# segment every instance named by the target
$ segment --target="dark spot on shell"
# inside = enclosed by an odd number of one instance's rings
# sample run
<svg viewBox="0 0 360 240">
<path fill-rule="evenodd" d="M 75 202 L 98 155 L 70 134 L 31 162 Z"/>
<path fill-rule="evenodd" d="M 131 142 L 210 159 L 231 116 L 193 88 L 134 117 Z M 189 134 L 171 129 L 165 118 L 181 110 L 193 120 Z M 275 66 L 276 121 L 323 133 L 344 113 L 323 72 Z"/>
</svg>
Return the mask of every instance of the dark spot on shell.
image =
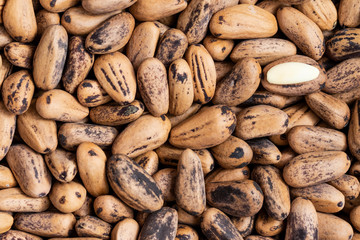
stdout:
<svg viewBox="0 0 360 240">
<path fill-rule="evenodd" d="M 87 82 L 83 82 L 82 85 L 82 87 L 93 87 L 91 83 Z"/>
<path fill-rule="evenodd" d="M 91 151 L 88 151 L 88 154 L 91 156 L 97 156 L 97 155 L 93 150 L 89 150 Z"/>
<path fill-rule="evenodd" d="M 46 153 L 50 152 L 50 148 L 47 148 L 43 151 Z"/>
<path fill-rule="evenodd" d="M 59 138 L 58 136 L 59 141 L 62 146 L 66 146 L 66 143 L 67 139 L 63 134 L 59 134 Z"/>
<path fill-rule="evenodd" d="M 96 211 L 97 214 L 100 214 L 103 210 L 100 206 Z"/>
<path fill-rule="evenodd" d="M 242 148 L 238 147 L 237 147 L 233 153 L 230 153 L 232 154 L 228 157 L 233 158 L 239 159 L 242 158 L 244 156 L 244 152 Z"/>
<path fill-rule="evenodd" d="M 51 103 L 51 99 L 50 96 L 47 96 L 46 99 L 46 103 L 49 104 Z"/>
<path fill-rule="evenodd" d="M 75 192 L 76 197 L 81 198 L 81 194 L 79 192 Z"/>
<path fill-rule="evenodd" d="M 50 6 L 53 7 L 55 6 L 57 0 L 53 0 L 50 2 Z"/>
<path fill-rule="evenodd" d="M 65 180 L 67 176 L 67 172 L 65 171 L 64 171 L 59 175 L 59 179 L 64 180 Z"/>
<path fill-rule="evenodd" d="M 64 204 L 66 200 L 66 198 L 67 197 L 63 196 L 59 199 L 59 203 L 62 204 Z"/>
<path fill-rule="evenodd" d="M 71 17 L 68 15 L 67 14 L 64 18 L 65 22 L 70 23 L 71 21 Z"/>
<path fill-rule="evenodd" d="M 343 206 L 343 202 L 341 200 L 337 205 L 338 207 L 342 207 Z"/>
<path fill-rule="evenodd" d="M 166 119 L 165 115 L 162 115 L 160 116 L 163 121 L 167 120 Z"/>
</svg>

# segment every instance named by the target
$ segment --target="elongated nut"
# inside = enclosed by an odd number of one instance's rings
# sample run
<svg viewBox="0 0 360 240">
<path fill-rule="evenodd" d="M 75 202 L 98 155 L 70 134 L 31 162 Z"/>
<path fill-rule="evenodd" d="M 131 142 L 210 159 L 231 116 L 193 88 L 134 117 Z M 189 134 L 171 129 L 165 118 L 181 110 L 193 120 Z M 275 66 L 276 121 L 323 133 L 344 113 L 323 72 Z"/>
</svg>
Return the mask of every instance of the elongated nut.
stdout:
<svg viewBox="0 0 360 240">
<path fill-rule="evenodd" d="M 292 201 L 290 214 L 287 223 L 285 240 L 297 239 L 299 232 L 304 239 L 318 239 L 318 221 L 317 214 L 315 208 L 311 202 L 311 201 L 304 198 L 299 197 Z M 306 231 L 302 230 L 306 228 Z"/>
<path fill-rule="evenodd" d="M 178 172 L 176 180 L 175 189 L 176 199 L 177 205 L 192 215 L 201 215 L 204 210 L 205 210 L 206 202 L 204 175 L 202 171 L 201 162 L 199 158 L 195 152 L 190 149 L 185 149 L 181 155 L 178 164 L 177 172 Z"/>
<path fill-rule="evenodd" d="M 170 134 L 170 138 L 169 140 L 171 144 L 177 147 L 184 148 L 201 149 L 215 146 L 225 141 L 232 133 L 234 131 L 236 118 L 234 113 L 230 109 L 229 107 L 222 105 L 215 105 L 208 108 L 203 109 L 198 113 L 190 118 L 187 119 L 183 122 L 172 129 Z"/>
</svg>

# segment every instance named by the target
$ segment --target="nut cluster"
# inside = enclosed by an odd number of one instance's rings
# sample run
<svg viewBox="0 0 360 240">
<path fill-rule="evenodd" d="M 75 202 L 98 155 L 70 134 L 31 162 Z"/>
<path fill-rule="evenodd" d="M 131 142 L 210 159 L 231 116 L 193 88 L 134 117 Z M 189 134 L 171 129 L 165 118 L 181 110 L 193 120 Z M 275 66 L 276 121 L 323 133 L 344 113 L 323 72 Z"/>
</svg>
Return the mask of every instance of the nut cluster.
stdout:
<svg viewBox="0 0 360 240">
<path fill-rule="evenodd" d="M 118 240 L 340 240 L 360 239 L 360 108 L 360 0 L 12 0 L 0 0 L 0 84 L 1 88 L 0 119 L 0 240 L 76 239 L 81 240 L 109 239 Z"/>
</svg>

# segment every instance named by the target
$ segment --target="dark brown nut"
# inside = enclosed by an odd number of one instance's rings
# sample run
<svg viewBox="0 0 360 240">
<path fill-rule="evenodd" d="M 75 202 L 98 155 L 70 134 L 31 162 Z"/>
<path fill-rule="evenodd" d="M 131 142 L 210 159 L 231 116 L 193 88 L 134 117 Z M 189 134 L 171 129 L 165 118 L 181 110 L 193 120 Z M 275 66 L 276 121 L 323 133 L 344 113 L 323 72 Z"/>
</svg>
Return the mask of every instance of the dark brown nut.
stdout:
<svg viewBox="0 0 360 240">
<path fill-rule="evenodd" d="M 86 79 L 80 83 L 77 89 L 77 98 L 81 105 L 88 107 L 95 107 L 110 102 L 112 99 L 101 86 L 98 81 Z"/>
<path fill-rule="evenodd" d="M 118 239 L 125 240 L 136 240 L 137 237 L 140 229 L 139 224 L 133 219 L 129 218 L 125 218 L 125 219 L 118 222 L 113 229 L 111 235 L 111 240 L 120 240 Z"/>
<path fill-rule="evenodd" d="M 8 154 L 6 155 L 6 159 L 20 187 L 25 194 L 32 197 L 43 197 L 47 195 L 50 191 L 51 185 L 51 176 L 46 166 L 42 156 L 23 144 L 19 144 L 17 145 L 12 145 L 9 150 Z"/>
<path fill-rule="evenodd" d="M 86 198 L 86 189 L 80 183 L 72 182 L 65 183 L 55 182 L 52 186 L 51 192 L 49 194 L 49 198 L 53 206 L 61 212 L 66 213 L 70 213 L 80 209 L 85 202 Z"/>
<path fill-rule="evenodd" d="M 125 46 L 128 42 L 134 29 L 135 25 L 135 19 L 131 14 L 127 12 L 123 12 L 116 15 L 107 20 L 92 31 L 87 35 L 85 42 L 85 46 L 88 51 L 93 54 L 103 54 L 115 52 Z"/>
<path fill-rule="evenodd" d="M 360 10 L 359 12 L 360 3 L 356 0 L 344 0 L 339 3 L 338 12 L 338 19 L 340 26 L 353 27 L 357 27 L 360 23 Z"/>
<path fill-rule="evenodd" d="M 360 133 L 360 120 L 359 116 L 360 110 L 359 112 L 360 107 L 359 102 L 357 99 L 356 101 L 353 108 L 351 120 L 349 125 L 348 136 L 348 143 L 350 152 L 351 152 L 356 159 L 360 160 L 360 137 L 359 139 Z"/>
<path fill-rule="evenodd" d="M 0 190 L 0 211 L 13 212 L 40 212 L 44 211 L 48 209 L 50 205 L 50 201 L 48 197 L 36 198 L 30 197 L 26 195 L 22 192 L 20 188 L 10 188 L 6 189 Z"/>
<path fill-rule="evenodd" d="M 236 119 L 235 114 L 231 111 L 229 107 L 222 105 L 215 105 L 207 108 L 204 108 L 198 113 L 190 118 L 187 119 L 172 129 L 170 134 L 170 138 L 169 140 L 171 144 L 177 147 L 184 148 L 201 149 L 206 148 L 213 147 L 225 141 L 232 133 L 234 131 Z"/>
<path fill-rule="evenodd" d="M 292 197 L 296 198 L 297 197 L 303 197 L 309 199 L 313 204 L 316 210 L 322 212 L 329 213 L 333 213 L 341 211 L 344 207 L 345 201 L 344 195 L 338 190 L 334 187 L 328 184 L 323 183 L 313 186 L 302 188 L 292 188 L 290 192 L 291 192 Z"/>
<path fill-rule="evenodd" d="M 136 92 L 136 79 L 134 70 L 130 61 L 125 55 L 119 52 L 114 52 L 114 53 L 103 55 L 96 59 L 93 69 L 97 79 L 103 88 L 111 97 L 115 101 L 121 105 L 129 103 L 134 101 Z"/>
<path fill-rule="evenodd" d="M 338 240 L 354 239 L 353 238 L 354 232 L 352 226 L 346 221 L 332 214 L 329 214 L 317 212 L 318 220 L 319 239 Z"/>
<path fill-rule="evenodd" d="M 156 58 L 160 60 L 165 66 L 169 66 L 172 62 L 178 59 L 182 58 L 188 46 L 188 40 L 185 34 L 181 31 L 177 29 L 173 28 L 165 32 L 161 39 L 160 40 L 158 48 L 156 54 Z"/>
<path fill-rule="evenodd" d="M 168 117 L 171 123 L 171 126 L 172 128 L 176 126 L 182 122 L 183 121 L 197 113 L 199 109 L 200 109 L 202 105 L 194 103 L 194 104 L 191 105 L 189 109 L 186 110 L 183 114 L 176 116 L 172 115 L 168 115 Z"/>
<path fill-rule="evenodd" d="M 85 49 L 84 43 L 84 39 L 78 36 L 72 36 L 69 41 L 69 45 L 67 61 L 62 78 L 62 80 L 65 90 L 70 93 L 74 93 L 79 84 L 83 81 L 88 74 L 93 65 L 94 61 L 94 55 L 88 53 Z"/>
<path fill-rule="evenodd" d="M 4 54 L 8 60 L 12 64 L 19 67 L 30 69 L 32 68 L 33 55 L 34 55 L 36 47 L 32 45 L 28 45 L 23 43 L 17 42 L 14 42 L 7 44 L 4 49 Z"/>
<path fill-rule="evenodd" d="M 187 36 L 189 44 L 196 44 L 201 42 L 205 38 L 210 20 L 212 15 L 211 6 L 213 6 L 213 1 L 207 0 L 196 0 L 190 2 L 184 11 L 181 12 L 178 18 L 177 25 L 177 29 L 181 30 Z"/>
<path fill-rule="evenodd" d="M 208 182 L 224 182 L 235 181 L 233 182 L 242 181 L 250 178 L 250 171 L 248 167 L 246 166 L 242 168 L 226 169 L 219 168 L 212 172 L 207 176 L 205 180 L 207 185 Z"/>
<path fill-rule="evenodd" d="M 60 17 L 58 13 L 50 12 L 44 9 L 42 9 L 36 13 L 37 31 L 37 35 L 40 36 L 42 35 L 46 28 L 50 26 L 51 25 L 55 25 L 60 24 Z"/>
<path fill-rule="evenodd" d="M 61 25 L 66 29 L 69 34 L 78 35 L 84 35 L 88 34 L 101 24 L 103 22 L 113 16 L 121 12 L 120 10 L 114 11 L 107 13 L 97 14 L 95 15 L 90 13 L 80 6 L 75 7 L 71 7 L 61 16 Z M 81 1 L 84 2 L 86 1 Z"/>
<path fill-rule="evenodd" d="M 162 192 L 165 201 L 169 202 L 177 200 L 176 199 L 175 192 L 174 192 L 176 184 L 177 172 L 177 170 L 172 168 L 165 168 L 158 171 L 152 176 Z"/>
<path fill-rule="evenodd" d="M 173 115 L 179 115 L 183 114 L 190 108 L 193 103 L 194 95 L 194 91 L 192 75 L 191 70 L 187 62 L 183 59 L 178 59 L 171 63 L 168 74 L 169 84 L 169 113 Z"/>
<path fill-rule="evenodd" d="M 187 50 L 186 55 L 185 53 L 185 58 L 189 65 L 194 79 L 194 101 L 203 104 L 208 103 L 213 97 L 215 93 L 216 79 L 216 71 L 215 67 L 214 62 L 211 56 L 207 51 L 202 45 L 191 45 Z"/>
<path fill-rule="evenodd" d="M 277 220 L 269 216 L 265 210 L 259 212 L 258 216 L 255 222 L 255 228 L 257 232 L 258 233 L 262 236 L 274 236 L 280 233 L 284 230 L 285 226 L 283 220 Z"/>
<path fill-rule="evenodd" d="M 106 156 L 102 149 L 94 143 L 86 142 L 82 142 L 78 147 L 76 152 L 76 156 L 77 162 L 79 169 L 79 173 L 83 183 L 86 189 L 92 196 L 96 197 L 104 194 L 108 194 L 109 188 L 106 176 Z"/>
<path fill-rule="evenodd" d="M 227 61 L 224 61 L 220 62 L 215 62 L 216 78 L 216 82 L 218 82 L 226 76 L 232 71 L 234 64 L 234 63 Z"/>
<path fill-rule="evenodd" d="M 316 211 L 314 206 L 311 201 L 304 198 L 299 197 L 292 201 L 291 207 L 291 211 L 288 218 L 286 230 L 285 240 L 298 239 L 299 236 L 305 239 L 318 239 L 318 220 Z"/>
<path fill-rule="evenodd" d="M 50 90 L 41 95 L 38 99 L 36 106 L 38 112 L 45 118 L 58 120 L 65 121 L 78 121 L 84 119 L 88 114 L 88 109 L 80 105 L 75 98 L 66 92 L 62 90 L 58 89 L 53 89 L 55 90 Z M 52 100 L 56 102 L 51 105 Z M 73 107 L 69 109 L 69 106 Z M 60 113 L 58 112 L 60 109 Z M 84 114 L 86 115 L 81 115 Z"/>
<path fill-rule="evenodd" d="M 255 181 L 249 180 L 242 180 L 244 181 L 222 182 L 207 182 L 206 187 L 206 198 L 209 204 L 232 216 L 241 217 L 252 216 L 259 212 L 262 207 L 264 198 L 263 193 L 259 185 Z"/>
<path fill-rule="evenodd" d="M 21 137 L 25 143 L 39 153 L 46 154 L 55 150 L 57 146 L 58 142 L 57 137 L 57 127 L 55 121 L 42 118 L 36 111 L 35 101 L 33 101 L 27 111 L 19 116 L 17 120 L 17 129 Z"/>
<path fill-rule="evenodd" d="M 360 35 L 360 30 L 356 28 L 345 28 L 347 29 L 340 30 L 335 33 L 326 43 L 328 54 L 330 58 L 336 61 L 340 61 L 360 56 L 360 40 L 359 33 Z"/>
<path fill-rule="evenodd" d="M 94 123 L 102 125 L 112 126 L 116 126 L 126 124 L 134 121 L 140 117 L 143 113 L 145 108 L 142 102 L 136 100 L 131 103 L 124 105 L 117 105 L 111 104 L 98 106 L 90 110 L 90 118 Z"/>
<path fill-rule="evenodd" d="M 178 225 L 178 226 L 176 235 L 175 240 L 183 240 L 187 239 L 188 240 L 198 240 L 199 238 L 198 234 L 195 229 L 187 225 L 181 224 Z"/>
<path fill-rule="evenodd" d="M 360 207 L 358 206 L 357 206 L 351 210 L 350 215 L 350 220 L 354 228 L 359 231 L 360 227 Z"/>
<path fill-rule="evenodd" d="M 140 155 L 134 159 L 135 162 L 139 164 L 142 168 L 144 168 L 147 173 L 149 173 L 149 175 L 154 175 L 157 171 L 158 173 L 159 161 L 158 156 L 156 152 L 152 151 L 149 151 L 145 153 Z"/>
<path fill-rule="evenodd" d="M 279 161 L 275 164 L 273 165 L 279 169 L 283 169 L 283 168 L 290 160 L 296 156 L 297 156 L 297 153 L 293 151 L 289 146 L 281 151 L 281 157 Z"/>
<path fill-rule="evenodd" d="M 76 175 L 78 171 L 77 165 L 76 158 L 75 154 L 66 151 L 61 149 L 57 149 L 46 155 L 45 156 L 45 161 L 50 171 L 55 178 L 57 180 L 61 182 L 69 182 L 73 180 Z"/>
<path fill-rule="evenodd" d="M 334 4 L 331 0 L 311 0 L 313 1 L 308 1 L 296 6 L 298 9 L 319 26 L 322 31 L 331 30 L 336 27 L 337 19 L 337 10 Z"/>
<path fill-rule="evenodd" d="M 243 58 L 249 57 L 254 58 L 258 61 L 261 66 L 263 66 L 280 59 L 286 57 L 291 56 L 296 54 L 296 47 L 291 41 L 275 38 L 265 38 L 261 39 L 255 39 L 247 40 L 243 41 L 236 45 L 231 54 L 230 57 L 233 62 L 236 62 Z"/>
<path fill-rule="evenodd" d="M 9 230 L 1 235 L 1 239 L 4 240 L 10 240 L 16 238 L 14 239 L 21 240 L 29 240 L 27 239 L 36 240 L 42 240 L 42 238 L 25 232 L 16 230 Z"/>
<path fill-rule="evenodd" d="M 324 37 L 322 32 L 320 28 L 310 19 L 305 15 L 299 11 L 294 8 L 290 7 L 282 7 L 277 12 L 277 18 L 279 25 L 279 27 L 284 34 L 297 45 L 303 53 L 315 60 L 319 60 L 325 52 L 325 46 Z M 303 26 L 300 28 L 297 26 Z"/>
<path fill-rule="evenodd" d="M 215 61 L 221 61 L 225 60 L 232 50 L 234 46 L 234 42 L 233 40 L 219 39 L 209 35 L 204 39 L 203 44 Z"/>
<path fill-rule="evenodd" d="M 264 77 L 261 82 L 262 86 L 267 90 L 271 92 L 276 93 L 287 96 L 300 96 L 319 91 L 322 87 L 323 89 L 326 79 L 326 74 L 324 69 L 317 62 L 310 58 L 305 56 L 299 55 L 293 55 L 293 56 L 282 58 L 271 63 L 266 66 L 263 71 Z M 291 63 L 293 62 L 306 64 L 319 70 L 319 75 L 314 79 L 309 81 L 297 83 L 290 84 L 286 84 L 286 81 L 282 84 L 278 84 L 270 83 L 267 79 L 269 70 L 276 66 L 282 64 Z"/>
<path fill-rule="evenodd" d="M 63 12 L 67 10 L 67 9 L 76 5 L 81 1 L 79 0 L 58 0 L 54 1 L 48 0 L 39 0 L 40 3 L 43 8 L 51 12 Z"/>
<path fill-rule="evenodd" d="M 253 152 L 250 146 L 244 141 L 234 136 L 230 136 L 226 141 L 212 148 L 211 147 L 211 152 L 214 157 L 219 165 L 224 168 L 241 168 L 249 164 L 253 157 Z"/>
<path fill-rule="evenodd" d="M 133 210 L 122 202 L 122 201 L 115 197 L 111 195 L 102 195 L 98 197 L 97 197 L 94 202 L 94 209 L 97 216 L 103 220 L 109 223 L 116 223 L 124 219 L 125 218 L 132 218 L 134 217 Z"/>
<path fill-rule="evenodd" d="M 282 134 L 286 132 L 288 125 L 289 119 L 287 114 L 283 111 L 277 108 L 271 106 L 263 105 L 258 105 L 243 109 L 236 117 L 237 118 L 237 122 L 235 130 L 235 136 L 245 140 L 262 137 Z"/>
<path fill-rule="evenodd" d="M 278 149 L 276 145 L 266 138 L 258 138 L 256 139 L 248 140 L 247 143 L 251 148 L 253 152 L 253 158 L 251 162 L 252 163 L 265 165 L 272 164 L 276 164 L 281 158 L 281 153 L 279 149 Z"/>
<path fill-rule="evenodd" d="M 147 217 L 145 222 L 141 230 L 139 235 L 138 240 L 146 240 L 144 239 L 151 240 L 161 239 L 168 240 L 175 239 L 176 234 L 177 230 L 178 219 L 178 215 L 176 210 L 172 208 L 167 207 L 163 207 L 163 208 L 157 211 L 152 213 Z"/>
<path fill-rule="evenodd" d="M 323 91 L 331 94 L 349 91 L 356 88 L 360 87 L 359 75 L 360 77 L 360 58 L 352 58 L 344 61 L 338 64 L 332 68 L 327 71 L 327 80 L 324 87 Z"/>
<path fill-rule="evenodd" d="M 265 207 L 270 217 L 280 221 L 284 220 L 289 214 L 291 201 L 290 200 L 290 193 L 288 187 L 282 178 L 281 173 L 278 169 L 272 166 L 256 166 L 252 172 L 252 179 L 258 183 L 262 190 L 264 194 L 265 202 Z"/>
<path fill-rule="evenodd" d="M 8 167 L 1 165 L 0 166 L 0 189 L 4 189 L 11 188 L 17 186 L 17 183 L 15 178 L 11 171 Z"/>
<path fill-rule="evenodd" d="M 254 94 L 260 83 L 261 72 L 261 68 L 258 62 L 253 58 L 245 58 L 238 61 L 229 75 L 225 77 L 219 82 L 217 84 L 215 95 L 213 99 L 213 103 L 218 104 L 222 104 L 230 106 L 235 106 L 240 104 L 244 102 L 250 98 Z"/>
<path fill-rule="evenodd" d="M 137 0 L 129 9 L 132 15 L 139 21 L 152 21 L 156 20 L 173 15 L 182 11 L 187 7 L 187 1 L 183 0 L 170 0 L 172 1 L 166 0 Z"/>
<path fill-rule="evenodd" d="M 182 224 L 186 224 L 192 226 L 199 226 L 200 224 L 201 216 L 197 216 L 191 215 L 185 211 L 181 208 L 177 206 L 175 206 L 176 209 L 178 213 L 178 222 Z"/>
<path fill-rule="evenodd" d="M 4 233 L 10 230 L 13 224 L 14 220 L 11 214 L 4 212 L 0 212 L 0 234 Z"/>
<path fill-rule="evenodd" d="M 160 117 L 155 117 L 151 115 L 144 115 L 139 118 L 127 126 L 116 138 L 112 146 L 112 154 L 124 154 L 130 157 L 136 157 L 148 151 L 155 149 L 159 147 L 166 142 L 171 128 L 169 119 L 164 115 Z"/>
<path fill-rule="evenodd" d="M 333 96 L 347 103 L 347 104 L 351 104 L 352 103 L 356 100 L 360 98 L 360 88 L 355 88 L 351 90 L 345 92 L 339 93 L 334 94 Z"/>
<path fill-rule="evenodd" d="M 256 91 L 249 99 L 244 102 L 243 102 L 241 106 L 245 106 L 245 107 L 257 105 L 269 105 L 281 109 L 285 107 L 286 102 L 289 97 L 274 93 L 265 90 L 263 91 Z"/>
<path fill-rule="evenodd" d="M 75 227 L 76 232 L 78 236 L 83 237 L 97 237 L 103 239 L 109 239 L 110 237 L 111 229 L 111 225 L 100 219 L 96 217 L 92 216 L 86 216 L 82 217 L 76 222 Z"/>
<path fill-rule="evenodd" d="M 195 152 L 190 149 L 185 149 L 182 153 L 179 160 L 177 168 L 177 174 L 175 188 L 174 193 L 175 191 L 177 205 L 187 212 L 192 215 L 200 215 L 204 212 L 206 205 L 206 199 L 205 188 L 204 175 L 202 170 L 201 163 L 200 159 Z"/>
<path fill-rule="evenodd" d="M 0 161 L 5 157 L 12 143 L 15 132 L 16 124 L 16 115 L 12 113 L 9 112 L 6 108 L 3 102 L 0 102 L 0 117 L 1 119 L 0 124 L 0 128 L 2 132 L 2 136 L 4 136 L 0 138 Z"/>
<path fill-rule="evenodd" d="M 32 42 L 36 35 L 37 31 L 37 27 L 34 9 L 33 5 L 31 0 L 13 0 L 11 1 L 7 1 L 2 11 L 2 17 L 6 31 L 10 34 L 13 39 L 20 42 Z"/>
<path fill-rule="evenodd" d="M 124 155 L 116 154 L 109 158 L 107 162 L 107 174 L 110 185 L 112 188 L 122 201 L 131 207 L 139 211 L 153 212 L 159 210 L 162 206 L 164 202 L 162 193 L 155 181 L 145 170 L 132 160 Z"/>
<path fill-rule="evenodd" d="M 32 78 L 30 74 L 27 70 L 21 70 L 7 77 L 2 84 L 2 98 L 5 106 L 7 110 L 17 115 L 23 114 L 27 111 L 29 107 L 34 93 L 35 87 Z"/>
<path fill-rule="evenodd" d="M 35 85 L 39 88 L 44 90 L 48 90 L 53 89 L 57 86 L 61 79 L 62 74 L 65 63 L 68 45 L 68 36 L 65 28 L 60 25 L 51 25 L 46 29 L 42 35 L 39 43 L 34 54 L 33 61 L 33 74 Z"/>
<path fill-rule="evenodd" d="M 352 200 L 358 197 L 359 196 L 360 186 L 359 180 L 354 176 L 348 175 L 349 174 L 344 174 L 344 175 L 336 179 L 329 182 L 328 183 L 343 193 L 343 194 L 347 200 Z"/>
<path fill-rule="evenodd" d="M 296 153 L 300 154 L 317 151 L 345 151 L 347 148 L 347 138 L 345 134 L 339 131 L 332 129 L 314 126 L 295 126 L 288 132 L 287 137 L 290 146 Z"/>
<path fill-rule="evenodd" d="M 13 42 L 13 40 L 11 36 L 10 36 L 2 24 L 0 27 L 0 47 L 1 49 L 5 47 L 8 44 L 12 42 Z"/>
<path fill-rule="evenodd" d="M 87 195 L 84 203 L 81 208 L 74 212 L 72 213 L 77 217 L 82 217 L 90 215 L 94 215 L 93 203 L 93 199 Z"/>
<path fill-rule="evenodd" d="M 140 94 L 143 100 L 146 107 L 151 114 L 157 117 L 167 113 L 169 108 L 169 90 L 167 78 L 167 74 L 165 66 L 158 59 L 154 58 L 148 58 L 140 64 L 137 73 L 137 82 Z"/>
<path fill-rule="evenodd" d="M 69 213 L 68 214 L 49 212 L 44 212 L 42 213 L 20 213 L 15 216 L 14 226 L 19 230 L 23 231 L 43 237 L 68 237 L 70 232 L 74 227 L 76 220 L 73 214 Z"/>
<path fill-rule="evenodd" d="M 219 239 L 228 240 L 244 240 L 228 216 L 219 210 L 215 208 L 208 208 L 203 214 L 201 221 L 201 229 L 204 235 L 210 240 L 221 240 Z"/>
<path fill-rule="evenodd" d="M 223 39 L 241 39 L 264 38 L 273 36 L 278 30 L 277 23 L 275 16 L 259 7 L 253 5 L 247 4 L 239 4 L 239 5 L 228 7 L 215 13 L 210 22 L 209 28 L 212 34 L 216 37 Z"/>
<path fill-rule="evenodd" d="M 160 34 L 160 30 L 156 23 L 152 22 L 142 22 L 135 28 L 127 45 L 126 54 L 135 69 L 138 69 L 139 65 L 146 59 L 149 58 L 154 57 L 158 41 Z"/>
<path fill-rule="evenodd" d="M 323 151 L 321 152 L 315 152 L 302 154 L 297 156 L 291 160 L 289 162 L 283 169 L 283 177 L 285 181 L 289 186 L 297 188 L 312 186 L 339 178 L 340 177 L 347 172 L 350 166 L 350 158 L 344 152 L 340 151 Z"/>
<path fill-rule="evenodd" d="M 110 13 L 110 12 L 122 10 L 134 4 L 137 1 L 131 0 L 114 0 L 116 1 L 110 0 L 105 0 L 100 2 L 96 0 L 83 0 L 82 3 L 82 7 L 87 11 L 92 14 L 96 15 Z"/>
<path fill-rule="evenodd" d="M 118 133 L 118 131 L 113 127 L 97 125 L 93 124 L 77 123 L 64 123 L 60 128 L 58 132 L 58 137 L 60 145 L 65 149 L 70 151 L 74 151 L 81 143 L 86 142 L 90 142 L 104 148 L 110 146 L 114 141 Z"/>
<path fill-rule="evenodd" d="M 253 230 L 255 219 L 254 215 L 250 217 L 232 217 L 231 220 L 234 225 L 237 229 L 242 237 L 245 237 L 249 235 Z"/>
<path fill-rule="evenodd" d="M 316 92 L 318 93 L 313 93 L 306 96 L 305 97 L 306 102 L 313 112 L 319 116 L 323 120 L 331 126 L 337 129 L 341 129 L 345 127 L 348 123 L 350 119 L 350 110 L 347 104 L 341 100 L 334 97 L 323 92 Z"/>
</svg>

